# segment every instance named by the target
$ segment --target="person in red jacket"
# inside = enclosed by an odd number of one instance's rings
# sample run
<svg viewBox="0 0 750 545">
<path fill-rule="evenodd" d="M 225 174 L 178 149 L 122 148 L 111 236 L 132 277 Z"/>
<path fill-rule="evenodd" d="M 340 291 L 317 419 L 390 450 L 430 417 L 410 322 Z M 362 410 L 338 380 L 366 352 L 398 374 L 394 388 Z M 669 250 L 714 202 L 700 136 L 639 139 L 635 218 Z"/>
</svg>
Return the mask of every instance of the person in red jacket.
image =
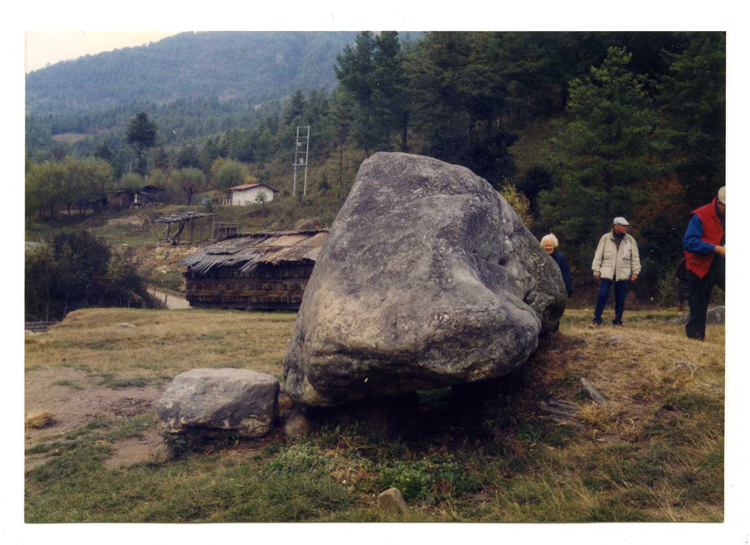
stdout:
<svg viewBox="0 0 750 545">
<path fill-rule="evenodd" d="M 723 291 L 725 286 L 725 224 L 726 202 L 725 187 L 722 187 L 712 202 L 693 211 L 693 215 L 683 240 L 686 262 L 686 274 L 688 286 L 690 313 L 686 327 L 687 338 L 705 340 L 706 316 L 713 285 L 718 285 Z"/>
</svg>

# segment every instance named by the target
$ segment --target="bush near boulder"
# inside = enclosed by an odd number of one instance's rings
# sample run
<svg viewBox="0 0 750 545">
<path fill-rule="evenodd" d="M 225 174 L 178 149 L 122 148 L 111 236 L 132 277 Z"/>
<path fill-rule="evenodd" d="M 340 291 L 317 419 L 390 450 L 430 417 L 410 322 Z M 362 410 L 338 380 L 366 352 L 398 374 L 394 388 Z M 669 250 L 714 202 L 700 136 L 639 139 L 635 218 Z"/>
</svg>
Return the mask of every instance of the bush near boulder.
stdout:
<svg viewBox="0 0 750 545">
<path fill-rule="evenodd" d="M 86 231 L 74 233 L 60 233 L 49 238 L 36 247 L 27 250 L 25 258 L 25 306 L 26 320 L 53 319 L 63 318 L 68 312 L 85 307 L 128 307 L 151 308 L 157 303 L 146 293 L 146 287 L 134 264 L 125 256 L 112 252 L 108 247 Z"/>
</svg>

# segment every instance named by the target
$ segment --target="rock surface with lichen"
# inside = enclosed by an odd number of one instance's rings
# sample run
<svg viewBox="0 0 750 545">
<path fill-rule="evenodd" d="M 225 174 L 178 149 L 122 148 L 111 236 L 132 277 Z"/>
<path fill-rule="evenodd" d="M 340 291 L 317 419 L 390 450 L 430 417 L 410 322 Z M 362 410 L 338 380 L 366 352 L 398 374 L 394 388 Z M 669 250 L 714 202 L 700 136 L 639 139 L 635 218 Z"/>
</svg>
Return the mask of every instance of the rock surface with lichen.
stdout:
<svg viewBox="0 0 750 545">
<path fill-rule="evenodd" d="M 161 435 L 166 437 L 189 433 L 212 436 L 220 433 L 233 432 L 244 438 L 255 438 L 264 435 L 270 431 L 278 414 L 279 382 L 270 375 L 243 369 L 196 369 L 177 375 L 157 403 L 156 411 L 157 427 Z"/>
<path fill-rule="evenodd" d="M 306 290 L 283 365 L 287 393 L 298 403 L 309 406 L 324 406 L 494 378 L 507 374 L 526 361 L 537 346 L 540 333 L 553 329 L 568 301 L 560 271 L 504 199 L 488 183 L 465 168 L 427 157 L 398 153 L 377 153 L 362 163 L 352 190 L 333 224 Z"/>
</svg>

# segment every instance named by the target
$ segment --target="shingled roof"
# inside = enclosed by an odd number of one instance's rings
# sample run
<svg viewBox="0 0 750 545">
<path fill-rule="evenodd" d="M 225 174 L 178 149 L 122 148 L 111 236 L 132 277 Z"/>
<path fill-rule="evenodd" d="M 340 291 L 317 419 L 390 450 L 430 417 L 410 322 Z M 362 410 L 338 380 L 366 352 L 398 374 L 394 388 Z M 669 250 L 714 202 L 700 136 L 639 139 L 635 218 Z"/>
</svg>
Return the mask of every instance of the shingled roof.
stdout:
<svg viewBox="0 0 750 545">
<path fill-rule="evenodd" d="M 277 232 L 264 232 L 237 236 L 220 241 L 199 251 L 182 261 L 192 272 L 203 274 L 215 267 L 227 267 L 240 266 L 240 271 L 245 272 L 252 270 L 261 263 L 276 264 L 287 262 L 316 261 L 321 247 L 328 236 L 328 229 L 320 230 Z"/>
</svg>

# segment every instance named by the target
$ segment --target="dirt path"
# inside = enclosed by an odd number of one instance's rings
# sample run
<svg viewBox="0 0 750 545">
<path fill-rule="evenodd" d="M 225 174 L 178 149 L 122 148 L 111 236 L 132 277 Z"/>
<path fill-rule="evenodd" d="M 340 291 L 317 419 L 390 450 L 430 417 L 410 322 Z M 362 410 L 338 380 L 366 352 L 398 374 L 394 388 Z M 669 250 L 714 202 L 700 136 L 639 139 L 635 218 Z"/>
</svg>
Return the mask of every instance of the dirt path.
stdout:
<svg viewBox="0 0 750 545">
<path fill-rule="evenodd" d="M 149 288 L 149 293 L 151 293 L 158 299 L 163 302 L 166 301 L 166 305 L 168 309 L 184 309 L 191 308 L 189 302 L 185 299 L 175 295 L 158 290 L 159 289 Z"/>
<path fill-rule="evenodd" d="M 70 368 L 60 368 L 26 371 L 25 406 L 26 414 L 47 411 L 53 413 L 53 424 L 43 429 L 25 429 L 25 445 L 27 449 L 46 441 L 63 440 L 66 434 L 93 422 L 123 419 L 154 411 L 154 406 L 166 386 L 149 386 L 112 389 L 101 384 L 95 375 Z M 120 467 L 146 459 L 160 440 L 152 429 L 142 437 L 124 441 L 117 445 L 109 467 Z M 30 469 L 47 461 L 49 454 L 26 456 L 26 468 Z"/>
</svg>

